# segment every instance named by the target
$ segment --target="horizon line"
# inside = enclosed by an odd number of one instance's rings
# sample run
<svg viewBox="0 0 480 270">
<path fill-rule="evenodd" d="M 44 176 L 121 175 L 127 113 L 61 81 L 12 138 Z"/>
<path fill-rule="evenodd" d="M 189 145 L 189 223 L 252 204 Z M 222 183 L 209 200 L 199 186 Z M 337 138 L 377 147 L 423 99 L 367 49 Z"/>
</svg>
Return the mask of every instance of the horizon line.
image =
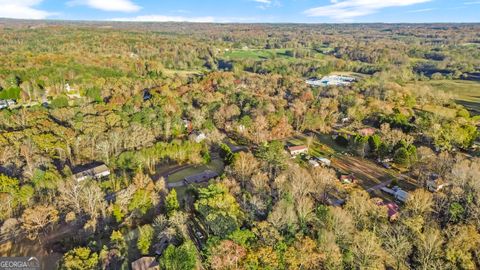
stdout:
<svg viewBox="0 0 480 270">
<path fill-rule="evenodd" d="M 278 25 L 282 24 L 301 25 L 354 25 L 377 24 L 394 25 L 398 24 L 411 25 L 434 24 L 480 24 L 480 21 L 476 22 L 457 22 L 453 21 L 439 22 L 374 22 L 234 22 L 236 21 L 228 22 L 203 22 L 181 21 L 143 21 L 123 20 L 119 20 L 105 19 L 106 20 L 97 19 L 32 19 L 12 18 L 0 17 L 0 20 L 39 22 L 81 22 L 104 23 L 130 23 L 135 24 L 156 23 L 160 24 L 164 23 L 183 24 L 181 23 L 196 24 L 211 24 L 226 25 L 231 24 L 246 25 L 251 24 Z"/>
</svg>

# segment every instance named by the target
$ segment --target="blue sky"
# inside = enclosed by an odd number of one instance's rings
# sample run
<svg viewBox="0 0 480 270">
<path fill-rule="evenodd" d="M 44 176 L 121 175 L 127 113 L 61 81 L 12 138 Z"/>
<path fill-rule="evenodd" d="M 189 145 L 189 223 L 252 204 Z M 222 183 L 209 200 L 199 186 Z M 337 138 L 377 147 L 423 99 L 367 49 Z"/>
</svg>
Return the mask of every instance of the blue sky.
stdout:
<svg viewBox="0 0 480 270">
<path fill-rule="evenodd" d="M 480 22 L 480 0 L 0 0 L 0 17 L 7 18 L 42 19 L 147 21 L 177 21 L 210 22 L 297 22 L 303 23 L 382 22 L 394 23 L 399 22 Z"/>
</svg>

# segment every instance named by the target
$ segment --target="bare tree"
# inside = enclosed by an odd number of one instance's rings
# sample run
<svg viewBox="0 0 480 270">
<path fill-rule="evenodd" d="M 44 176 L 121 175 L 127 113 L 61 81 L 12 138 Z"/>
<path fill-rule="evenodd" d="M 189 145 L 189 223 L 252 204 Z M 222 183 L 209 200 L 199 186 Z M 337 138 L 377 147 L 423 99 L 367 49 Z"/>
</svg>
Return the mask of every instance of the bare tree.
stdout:
<svg viewBox="0 0 480 270">
<path fill-rule="evenodd" d="M 59 217 L 58 216 L 58 211 L 52 206 L 48 206 L 40 205 L 33 208 L 26 209 L 22 216 L 23 221 L 22 225 L 22 229 L 26 232 L 29 239 L 33 240 L 37 239 L 41 232 L 46 232 L 49 226 L 57 222 Z"/>
</svg>

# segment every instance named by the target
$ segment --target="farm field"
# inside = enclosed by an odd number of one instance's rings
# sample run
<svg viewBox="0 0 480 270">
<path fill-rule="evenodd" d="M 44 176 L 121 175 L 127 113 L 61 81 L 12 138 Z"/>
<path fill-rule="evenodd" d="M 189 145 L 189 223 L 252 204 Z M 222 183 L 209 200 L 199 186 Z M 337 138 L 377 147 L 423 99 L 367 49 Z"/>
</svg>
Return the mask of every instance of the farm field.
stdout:
<svg viewBox="0 0 480 270">
<path fill-rule="evenodd" d="M 419 86 L 424 86 L 426 85 L 432 87 L 432 89 L 442 91 L 453 94 L 456 101 L 460 104 L 464 106 L 474 114 L 476 115 L 480 115 L 480 82 L 473 81 L 453 80 L 441 80 L 437 81 L 417 82 L 415 83 Z"/>
<path fill-rule="evenodd" d="M 239 50 L 233 50 L 225 52 L 224 57 L 235 60 L 243 60 L 247 59 L 254 60 L 261 60 L 274 58 L 277 57 L 289 59 L 287 58 L 293 58 L 285 53 L 289 50 L 287 49 L 241 49 Z"/>
<path fill-rule="evenodd" d="M 237 49 L 226 51 L 223 55 L 224 58 L 234 60 L 256 60 L 256 61 L 260 60 L 273 59 L 277 58 L 289 60 L 293 60 L 297 59 L 287 53 L 293 49 L 286 49 Z M 315 51 L 311 51 L 311 56 L 307 59 L 314 60 L 322 60 L 331 57 Z M 348 71 L 344 73 L 349 73 Z"/>
</svg>

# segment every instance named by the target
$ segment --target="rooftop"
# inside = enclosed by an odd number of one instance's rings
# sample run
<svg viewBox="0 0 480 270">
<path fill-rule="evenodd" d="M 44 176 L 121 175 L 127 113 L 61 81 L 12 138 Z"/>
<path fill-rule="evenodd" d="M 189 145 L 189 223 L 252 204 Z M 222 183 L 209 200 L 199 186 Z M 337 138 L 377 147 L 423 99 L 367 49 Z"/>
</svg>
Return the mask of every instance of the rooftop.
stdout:
<svg viewBox="0 0 480 270">
<path fill-rule="evenodd" d="M 110 170 L 105 164 L 101 163 L 93 163 L 88 165 L 77 167 L 74 171 L 74 175 L 77 180 L 82 179 L 88 177 L 95 177 L 99 175 L 105 175 L 110 174 Z"/>
<path fill-rule="evenodd" d="M 213 178 L 218 177 L 218 173 L 210 170 L 207 170 L 201 173 L 185 177 L 184 180 L 188 183 L 198 183 L 205 182 Z"/>
<path fill-rule="evenodd" d="M 347 86 L 356 81 L 357 80 L 353 77 L 341 75 L 329 75 L 331 76 L 326 76 L 320 79 L 316 78 L 312 78 L 306 81 L 307 84 L 314 86 L 324 86 L 322 87 L 331 86 Z"/>
<path fill-rule="evenodd" d="M 296 151 L 308 149 L 308 147 L 304 145 L 300 145 L 298 146 L 292 146 L 288 147 L 288 150 L 291 151 Z"/>
<path fill-rule="evenodd" d="M 388 217 L 390 218 L 394 218 L 399 212 L 399 206 L 396 204 L 392 202 L 388 202 L 382 201 L 378 203 L 379 206 L 383 206 L 387 208 Z"/>
</svg>

